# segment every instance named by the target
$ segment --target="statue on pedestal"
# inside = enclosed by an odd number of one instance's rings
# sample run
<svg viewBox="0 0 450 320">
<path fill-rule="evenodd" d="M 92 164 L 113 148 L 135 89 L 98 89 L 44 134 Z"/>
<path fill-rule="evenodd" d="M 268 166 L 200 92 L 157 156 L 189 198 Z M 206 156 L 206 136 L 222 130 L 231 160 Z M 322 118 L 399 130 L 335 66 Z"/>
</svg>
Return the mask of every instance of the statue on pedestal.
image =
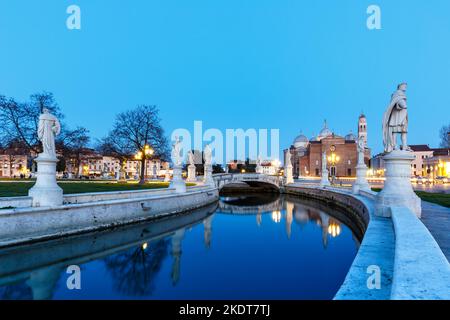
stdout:
<svg viewBox="0 0 450 320">
<path fill-rule="evenodd" d="M 196 169 L 194 157 L 194 154 L 191 149 L 188 153 L 188 164 L 189 162 L 188 169 L 188 176 L 187 181 L 190 182 L 195 182 L 196 180 Z"/>
<path fill-rule="evenodd" d="M 182 193 L 186 192 L 186 185 L 182 177 L 182 169 L 181 142 L 178 136 L 177 137 L 176 135 L 174 144 L 172 146 L 172 150 L 171 154 L 173 165 L 174 163 L 172 181 L 170 184 L 169 188 L 173 188 L 175 189 L 177 193 Z"/>
<path fill-rule="evenodd" d="M 396 92 L 392 95 L 390 104 L 384 115 L 382 124 L 383 130 L 383 139 L 385 154 L 383 158 L 386 171 L 384 186 L 382 191 L 378 193 L 375 207 L 377 216 L 391 217 L 391 206 L 405 207 L 411 210 L 419 219 L 421 215 L 421 199 L 415 194 L 410 181 L 411 169 L 411 165 L 415 157 L 407 145 L 407 133 L 408 119 L 406 99 L 406 83 L 401 83 L 398 87 Z M 401 135 L 402 147 L 397 149 L 396 141 L 397 135 Z"/>
<path fill-rule="evenodd" d="M 57 185 L 56 178 L 56 164 L 58 161 L 56 154 L 55 141 L 55 137 L 60 134 L 61 126 L 57 118 L 49 112 L 48 108 L 43 108 L 43 112 L 40 116 L 38 126 L 38 138 L 41 142 L 43 147 L 43 152 L 39 154 L 35 161 L 38 165 L 37 172 L 37 177 L 35 185 L 30 189 L 28 193 L 31 198 L 32 196 L 32 206 L 37 207 L 52 207 L 62 205 L 63 201 L 63 193 L 61 188 Z"/>
<path fill-rule="evenodd" d="M 365 191 L 370 191 L 370 186 L 367 180 L 367 167 L 364 161 L 364 152 L 366 148 L 366 142 L 365 137 L 361 135 L 358 139 L 357 145 L 358 157 L 356 169 L 356 180 L 354 184 L 352 189 L 354 194 L 358 194 L 360 190 Z"/>
<path fill-rule="evenodd" d="M 291 154 L 290 150 L 286 150 L 285 157 L 285 169 L 284 167 L 285 182 L 286 184 L 290 184 L 294 182 L 293 177 L 293 168 L 291 160 Z"/>
<path fill-rule="evenodd" d="M 408 116 L 407 107 L 407 99 L 406 94 L 407 84 L 403 83 L 398 85 L 397 90 L 392 94 L 390 103 L 383 117 L 382 130 L 383 128 L 383 138 L 384 148 L 386 153 L 393 151 L 397 148 L 396 143 L 397 135 L 401 135 L 402 147 L 401 145 L 402 150 L 408 150 L 407 141 Z"/>
</svg>

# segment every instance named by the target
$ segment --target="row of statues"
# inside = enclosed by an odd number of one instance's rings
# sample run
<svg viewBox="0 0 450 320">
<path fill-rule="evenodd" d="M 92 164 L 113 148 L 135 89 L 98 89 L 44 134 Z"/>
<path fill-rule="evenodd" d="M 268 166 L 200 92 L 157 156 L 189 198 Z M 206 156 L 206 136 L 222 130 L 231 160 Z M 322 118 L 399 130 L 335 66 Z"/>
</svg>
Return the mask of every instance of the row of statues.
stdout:
<svg viewBox="0 0 450 320">
<path fill-rule="evenodd" d="M 406 98 L 407 83 L 401 83 L 392 95 L 387 109 L 384 114 L 382 123 L 383 139 L 387 172 L 387 179 L 381 196 L 387 198 L 386 194 L 397 194 L 402 189 L 409 194 L 409 199 L 415 200 L 412 194 L 412 188 L 408 185 L 409 180 L 405 178 L 402 187 L 398 188 L 400 180 L 396 180 L 395 188 L 389 189 L 391 177 L 403 178 L 409 176 L 409 167 L 410 161 L 413 157 L 407 144 L 408 120 L 407 97 Z M 56 183 L 56 165 L 57 161 L 55 143 L 55 138 L 61 133 L 61 125 L 56 116 L 51 114 L 49 108 L 44 108 L 39 118 L 38 129 L 38 138 L 42 144 L 42 152 L 36 159 L 38 166 L 38 180 L 28 194 L 33 198 L 33 206 L 53 206 L 62 204 L 62 191 Z M 183 160 L 181 140 L 177 136 L 172 147 L 173 177 L 171 184 L 180 192 L 186 191 L 185 183 L 182 178 L 182 164 Z M 361 137 L 357 142 L 358 157 L 357 176 L 357 184 L 361 183 L 360 188 L 368 189 L 367 180 L 364 176 L 367 169 L 364 163 L 364 151 L 366 147 L 364 139 Z M 205 173 L 204 178 L 205 184 L 213 184 L 212 173 L 212 151 L 209 144 L 204 147 L 203 153 Z M 285 184 L 293 183 L 291 155 L 288 151 L 285 156 Z M 195 181 L 195 161 L 193 151 L 188 152 L 188 181 Z M 327 185 L 328 171 L 326 167 L 326 156 L 324 152 L 322 162 L 322 185 Z M 256 172 L 262 173 L 261 157 L 258 157 Z M 401 145 L 397 145 L 397 138 L 401 137 Z"/>
</svg>

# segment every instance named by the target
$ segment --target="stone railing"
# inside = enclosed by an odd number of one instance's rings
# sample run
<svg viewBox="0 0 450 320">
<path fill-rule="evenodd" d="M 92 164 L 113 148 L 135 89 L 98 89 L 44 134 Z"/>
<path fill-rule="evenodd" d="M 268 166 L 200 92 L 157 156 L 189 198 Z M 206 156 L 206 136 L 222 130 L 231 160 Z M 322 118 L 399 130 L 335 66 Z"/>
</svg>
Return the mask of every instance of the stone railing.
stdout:
<svg viewBox="0 0 450 320">
<path fill-rule="evenodd" d="M 165 188 L 163 189 L 156 189 L 134 190 L 130 190 L 101 192 L 85 193 L 64 195 L 63 199 L 63 204 L 73 204 L 90 203 L 100 201 L 116 200 L 125 199 L 130 199 L 148 197 L 166 194 L 171 194 L 175 192 L 175 190 L 170 188 Z"/>
<path fill-rule="evenodd" d="M 428 230 L 412 211 L 405 207 L 390 207 L 392 219 L 374 216 L 374 206 L 377 194 L 376 192 L 360 190 L 359 195 L 354 195 L 347 190 L 331 187 L 298 186 L 285 187 L 285 191 L 296 194 L 336 204 L 353 211 L 367 223 L 367 229 L 359 250 L 343 284 L 334 299 L 450 299 L 450 265 L 440 248 Z M 381 272 L 381 285 L 379 289 L 369 289 L 366 284 L 368 277 L 367 268 L 373 265 L 379 267 Z"/>
<path fill-rule="evenodd" d="M 32 203 L 32 198 L 27 196 L 22 196 L 18 197 L 1 197 L 0 200 L 0 209 L 7 208 L 18 208 L 31 207 Z"/>
<path fill-rule="evenodd" d="M 404 207 L 391 207 L 391 213 L 394 227 L 395 237 L 395 247 L 394 270 L 391 297 L 393 299 L 428 299 L 450 299 L 450 265 L 437 243 L 423 223 L 416 217 L 412 211 Z"/>
</svg>

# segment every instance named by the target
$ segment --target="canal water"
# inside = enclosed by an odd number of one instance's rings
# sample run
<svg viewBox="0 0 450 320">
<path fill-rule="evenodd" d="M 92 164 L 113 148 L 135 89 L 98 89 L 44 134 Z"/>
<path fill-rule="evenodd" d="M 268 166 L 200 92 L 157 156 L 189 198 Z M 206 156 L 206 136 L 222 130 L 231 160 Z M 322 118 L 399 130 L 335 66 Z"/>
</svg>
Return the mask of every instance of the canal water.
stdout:
<svg viewBox="0 0 450 320">
<path fill-rule="evenodd" d="M 343 282 L 357 251 L 362 235 L 361 227 L 353 226 L 348 214 L 316 202 L 272 194 L 222 197 L 219 203 L 176 217 L 63 239 L 0 250 L 0 299 L 332 299 Z"/>
</svg>

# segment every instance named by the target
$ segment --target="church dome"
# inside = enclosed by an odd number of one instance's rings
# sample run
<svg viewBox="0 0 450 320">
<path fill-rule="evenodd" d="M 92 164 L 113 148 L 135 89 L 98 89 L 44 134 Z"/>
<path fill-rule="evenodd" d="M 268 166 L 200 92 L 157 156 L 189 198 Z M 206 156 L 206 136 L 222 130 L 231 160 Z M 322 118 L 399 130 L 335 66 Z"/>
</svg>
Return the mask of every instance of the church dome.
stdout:
<svg viewBox="0 0 450 320">
<path fill-rule="evenodd" d="M 332 135 L 334 133 L 328 128 L 326 120 L 322 129 L 317 137 L 318 140 L 320 140 L 327 137 Z"/>
<path fill-rule="evenodd" d="M 293 144 L 296 149 L 301 148 L 306 148 L 308 146 L 309 142 L 308 138 L 305 135 L 301 134 L 300 135 L 296 137 L 293 143 Z"/>
<path fill-rule="evenodd" d="M 352 141 L 356 141 L 356 136 L 351 132 L 345 136 L 345 140 Z"/>
</svg>

